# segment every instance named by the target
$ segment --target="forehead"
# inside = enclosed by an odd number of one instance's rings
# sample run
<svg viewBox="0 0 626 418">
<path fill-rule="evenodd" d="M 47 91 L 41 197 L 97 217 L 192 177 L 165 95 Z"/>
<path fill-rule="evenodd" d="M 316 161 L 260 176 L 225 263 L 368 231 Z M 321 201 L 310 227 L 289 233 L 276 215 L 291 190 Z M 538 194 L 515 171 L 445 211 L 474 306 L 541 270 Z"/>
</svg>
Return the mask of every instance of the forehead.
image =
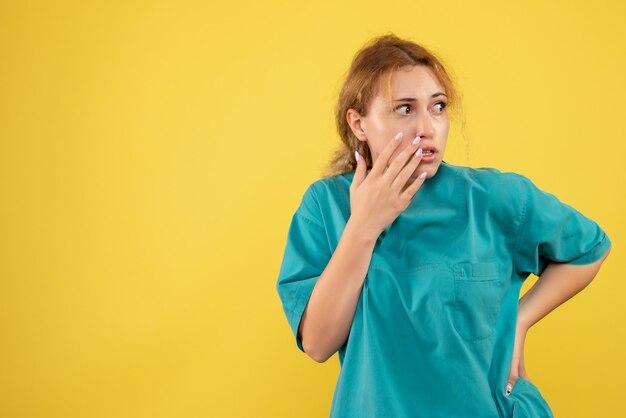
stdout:
<svg viewBox="0 0 626 418">
<path fill-rule="evenodd" d="M 433 70 L 429 67 L 424 65 L 417 65 L 415 66 L 407 66 L 392 72 L 391 77 L 391 94 L 393 99 L 408 97 L 413 97 L 417 98 L 424 97 L 429 97 L 434 93 L 440 91 L 445 91 Z M 385 76 L 381 81 L 382 87 L 379 94 L 384 96 L 387 89 Z"/>
</svg>

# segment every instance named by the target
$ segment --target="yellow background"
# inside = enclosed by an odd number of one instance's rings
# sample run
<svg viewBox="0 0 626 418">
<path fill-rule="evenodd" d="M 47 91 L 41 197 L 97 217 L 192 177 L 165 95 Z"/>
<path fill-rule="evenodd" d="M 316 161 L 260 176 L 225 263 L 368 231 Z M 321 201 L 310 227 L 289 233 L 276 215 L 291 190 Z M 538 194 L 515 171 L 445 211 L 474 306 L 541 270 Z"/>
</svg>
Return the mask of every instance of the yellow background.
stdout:
<svg viewBox="0 0 626 418">
<path fill-rule="evenodd" d="M 332 112 L 340 84 L 355 51 L 372 37 L 389 31 L 423 44 L 443 57 L 465 98 L 471 161 L 456 128 L 452 129 L 445 158 L 450 163 L 520 172 L 599 223 L 613 240 L 613 251 L 593 283 L 530 330 L 525 349 L 527 371 L 558 417 L 626 416 L 623 391 L 626 330 L 624 326 L 626 175 L 624 167 L 626 96 L 625 65 L 626 11 L 622 1 L 502 1 L 477 2 L 284 1 L 206 2 L 117 1 L 107 2 L 6 2 L 0 4 L 0 258 L 0 417 L 327 417 L 339 367 L 337 356 L 318 365 L 296 348 L 275 288 L 289 221 L 307 185 L 316 180 L 337 142 Z M 523 292 L 537 279 L 530 277 Z"/>
</svg>

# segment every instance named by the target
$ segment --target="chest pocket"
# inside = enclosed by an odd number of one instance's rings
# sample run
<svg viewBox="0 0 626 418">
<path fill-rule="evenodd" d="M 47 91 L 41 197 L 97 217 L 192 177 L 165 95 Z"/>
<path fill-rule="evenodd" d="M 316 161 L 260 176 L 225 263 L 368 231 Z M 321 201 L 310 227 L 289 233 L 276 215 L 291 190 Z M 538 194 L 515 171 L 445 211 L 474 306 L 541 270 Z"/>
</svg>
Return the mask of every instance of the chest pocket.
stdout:
<svg viewBox="0 0 626 418">
<path fill-rule="evenodd" d="M 453 324 L 457 332 L 463 339 L 472 341 L 486 338 L 492 335 L 500 308 L 502 293 L 502 285 L 500 264 L 496 262 L 462 262 L 454 264 L 454 301 Z"/>
</svg>

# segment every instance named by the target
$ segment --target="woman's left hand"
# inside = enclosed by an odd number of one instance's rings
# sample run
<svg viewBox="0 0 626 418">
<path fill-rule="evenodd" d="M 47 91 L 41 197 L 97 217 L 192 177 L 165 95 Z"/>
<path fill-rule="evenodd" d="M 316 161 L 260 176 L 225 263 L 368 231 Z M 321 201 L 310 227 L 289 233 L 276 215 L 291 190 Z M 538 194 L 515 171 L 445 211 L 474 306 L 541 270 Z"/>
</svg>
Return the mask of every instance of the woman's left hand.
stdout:
<svg viewBox="0 0 626 418">
<path fill-rule="evenodd" d="M 521 376 L 528 380 L 530 380 L 526 372 L 524 362 L 524 344 L 527 333 L 527 329 L 518 323 L 516 327 L 515 339 L 510 371 L 509 372 L 509 376 L 507 380 L 507 388 L 506 386 L 507 393 L 510 393 L 519 376 Z"/>
</svg>

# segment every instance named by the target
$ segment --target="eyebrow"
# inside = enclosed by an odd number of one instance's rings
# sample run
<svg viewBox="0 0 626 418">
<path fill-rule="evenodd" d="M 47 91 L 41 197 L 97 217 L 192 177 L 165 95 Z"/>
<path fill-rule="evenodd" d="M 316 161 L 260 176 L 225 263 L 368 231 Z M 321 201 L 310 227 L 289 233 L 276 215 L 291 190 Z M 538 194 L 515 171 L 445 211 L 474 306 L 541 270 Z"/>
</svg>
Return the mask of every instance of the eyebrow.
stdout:
<svg viewBox="0 0 626 418">
<path fill-rule="evenodd" d="M 395 99 L 395 101 L 407 101 L 414 102 L 418 100 L 415 98 L 403 98 L 399 99 Z M 446 96 L 447 98 L 447 95 L 442 92 L 437 92 L 432 95 L 431 98 L 434 98 L 440 96 Z"/>
</svg>

